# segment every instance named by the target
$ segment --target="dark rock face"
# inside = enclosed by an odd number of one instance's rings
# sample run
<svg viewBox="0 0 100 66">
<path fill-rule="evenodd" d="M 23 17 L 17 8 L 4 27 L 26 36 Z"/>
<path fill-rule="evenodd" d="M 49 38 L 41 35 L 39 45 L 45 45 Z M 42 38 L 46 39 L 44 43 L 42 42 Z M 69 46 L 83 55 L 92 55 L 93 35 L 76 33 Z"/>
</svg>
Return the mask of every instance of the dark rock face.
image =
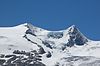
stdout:
<svg viewBox="0 0 100 66">
<path fill-rule="evenodd" d="M 52 56 L 50 52 L 49 51 L 46 55 L 47 58 L 50 58 Z"/>
<path fill-rule="evenodd" d="M 0 60 L 0 66 L 44 66 L 46 65 L 41 62 L 42 61 L 41 57 L 37 51 L 28 52 L 16 50 L 12 53 L 14 53 L 14 55 L 5 55 L 4 58 L 2 58 Z M 3 59 L 6 58 L 8 58 L 8 60 Z M 25 56 L 26 56 L 26 57 L 25 58 Z"/>
<path fill-rule="evenodd" d="M 77 26 L 72 26 L 69 30 L 69 39 L 67 45 L 69 47 L 71 47 L 75 45 L 73 44 L 80 45 L 78 46 L 83 45 L 88 41 L 85 37 L 84 37 L 76 27 Z"/>
<path fill-rule="evenodd" d="M 63 32 L 51 32 L 47 35 L 49 39 L 50 37 L 53 38 L 58 39 L 63 37 Z"/>
<path fill-rule="evenodd" d="M 43 44 L 47 47 L 51 49 L 52 49 L 51 44 L 50 46 L 51 42 L 44 40 L 46 41 L 42 41 Z"/>
<path fill-rule="evenodd" d="M 26 34 L 30 34 L 34 36 L 37 36 L 33 33 L 35 32 L 31 32 L 33 31 L 29 29 L 26 31 Z"/>
<path fill-rule="evenodd" d="M 3 65 L 4 62 L 6 62 L 6 60 L 2 59 L 0 59 L 0 65 Z"/>
<path fill-rule="evenodd" d="M 39 46 L 39 51 L 38 52 L 39 54 L 43 54 L 46 53 L 44 49 L 42 48 L 44 47 Z"/>
<path fill-rule="evenodd" d="M 4 58 L 4 56 L 6 55 L 2 54 L 1 53 L 0 58 Z"/>
</svg>

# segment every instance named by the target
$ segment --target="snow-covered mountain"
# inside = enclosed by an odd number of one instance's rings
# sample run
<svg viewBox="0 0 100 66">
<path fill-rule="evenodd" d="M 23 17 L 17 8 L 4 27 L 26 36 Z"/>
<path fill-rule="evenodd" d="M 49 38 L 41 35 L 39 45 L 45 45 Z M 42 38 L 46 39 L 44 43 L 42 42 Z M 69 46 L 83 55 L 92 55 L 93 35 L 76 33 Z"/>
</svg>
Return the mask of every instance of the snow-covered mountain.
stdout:
<svg viewBox="0 0 100 66">
<path fill-rule="evenodd" d="M 100 41 L 94 41 L 87 38 L 83 35 L 75 25 L 73 25 L 67 29 L 66 30 L 56 31 L 49 31 L 32 25 L 32 24 L 27 23 L 12 27 L 0 27 L 0 66 L 100 66 L 100 52 L 99 54 L 100 46 Z"/>
</svg>

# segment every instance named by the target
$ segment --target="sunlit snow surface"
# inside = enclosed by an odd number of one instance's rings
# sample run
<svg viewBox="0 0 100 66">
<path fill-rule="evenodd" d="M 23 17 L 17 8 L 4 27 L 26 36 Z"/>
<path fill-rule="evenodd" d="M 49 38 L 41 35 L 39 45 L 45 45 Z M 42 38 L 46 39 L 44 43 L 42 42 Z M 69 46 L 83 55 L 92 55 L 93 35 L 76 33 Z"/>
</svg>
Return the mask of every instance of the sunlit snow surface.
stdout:
<svg viewBox="0 0 100 66">
<path fill-rule="evenodd" d="M 46 53 L 40 55 L 42 55 L 42 60 L 41 62 L 45 64 L 47 66 L 77 66 L 98 66 L 96 65 L 100 66 L 100 58 L 99 60 L 100 56 L 100 41 L 93 41 L 86 38 L 74 25 L 65 30 L 57 31 L 50 31 L 39 28 L 34 26 L 30 24 L 24 23 L 26 24 L 18 25 L 20 26 L 10 27 L 0 27 L 0 54 L 13 54 L 13 51 L 16 50 L 25 51 L 29 52 L 33 50 L 37 50 L 37 51 L 39 50 L 39 46 L 40 46 L 44 49 Z M 87 41 L 82 45 L 76 45 L 74 41 L 74 44 L 70 46 L 68 45 L 67 45 L 70 39 L 70 35 L 72 38 L 74 37 L 74 39 L 71 40 L 73 41 L 78 37 L 76 36 L 72 36 L 72 35 L 76 34 L 77 33 L 79 39 L 81 36 L 82 40 L 83 41 Z M 47 58 L 46 55 L 49 51 L 51 53 L 51 57 Z M 26 32 L 28 29 L 30 33 L 31 32 L 32 33 L 26 34 Z M 77 29 L 75 34 L 75 33 L 74 29 Z M 71 32 L 72 33 L 71 35 L 69 33 Z"/>
</svg>

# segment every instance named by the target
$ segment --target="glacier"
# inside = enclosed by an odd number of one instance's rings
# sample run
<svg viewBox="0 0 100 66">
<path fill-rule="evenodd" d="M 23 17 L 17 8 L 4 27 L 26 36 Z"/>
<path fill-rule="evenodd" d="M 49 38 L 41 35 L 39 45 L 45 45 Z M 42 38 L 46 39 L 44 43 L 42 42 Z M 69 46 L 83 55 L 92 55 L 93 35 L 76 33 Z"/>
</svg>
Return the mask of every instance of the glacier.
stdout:
<svg viewBox="0 0 100 66">
<path fill-rule="evenodd" d="M 100 48 L 100 41 L 94 41 L 89 39 L 83 35 L 75 25 L 73 25 L 68 28 L 64 30 L 56 31 L 51 31 L 40 28 L 33 25 L 29 23 L 25 23 L 17 26 L 11 27 L 0 27 L 0 66 L 100 66 L 100 50 L 99 52 Z"/>
</svg>

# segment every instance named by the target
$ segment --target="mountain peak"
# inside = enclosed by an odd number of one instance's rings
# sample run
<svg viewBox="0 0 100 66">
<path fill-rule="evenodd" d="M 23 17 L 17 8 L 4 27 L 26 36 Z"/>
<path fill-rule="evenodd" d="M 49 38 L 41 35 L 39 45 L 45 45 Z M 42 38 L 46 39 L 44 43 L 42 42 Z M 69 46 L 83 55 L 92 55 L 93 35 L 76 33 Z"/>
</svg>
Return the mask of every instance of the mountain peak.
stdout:
<svg viewBox="0 0 100 66">
<path fill-rule="evenodd" d="M 68 28 L 68 32 L 79 32 L 78 28 L 74 25 L 72 25 L 72 26 Z"/>
<path fill-rule="evenodd" d="M 32 24 L 30 23 L 25 23 L 21 24 L 13 27 L 25 27 L 29 28 L 30 24 L 32 27 Z"/>
<path fill-rule="evenodd" d="M 75 28 L 76 26 L 77 25 L 74 25 L 70 26 L 70 28 Z"/>
<path fill-rule="evenodd" d="M 72 26 L 68 28 L 68 33 L 69 37 L 68 42 L 68 46 L 70 46 L 70 47 L 74 45 L 74 44 L 79 45 L 84 45 L 88 40 L 79 30 L 75 25 L 72 25 Z"/>
<path fill-rule="evenodd" d="M 32 25 L 34 24 L 29 23 L 25 23 L 27 27 L 28 28 L 34 30 L 44 30 L 42 28 Z"/>
</svg>

